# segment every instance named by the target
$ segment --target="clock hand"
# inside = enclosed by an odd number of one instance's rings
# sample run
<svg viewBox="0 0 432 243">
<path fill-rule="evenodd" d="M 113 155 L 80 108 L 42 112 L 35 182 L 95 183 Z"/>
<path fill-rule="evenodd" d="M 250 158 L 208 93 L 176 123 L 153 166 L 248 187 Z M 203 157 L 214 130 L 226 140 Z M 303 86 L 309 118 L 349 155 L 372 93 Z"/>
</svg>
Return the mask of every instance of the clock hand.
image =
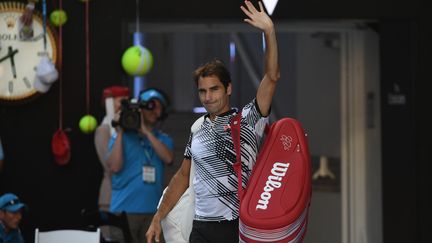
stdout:
<svg viewBox="0 0 432 243">
<path fill-rule="evenodd" d="M 10 57 L 12 72 L 15 79 L 16 79 L 16 69 L 14 59 L 14 55 L 16 54 L 12 54 L 13 52 L 12 48 L 10 45 L 8 50 L 9 52 L 10 55 L 11 53 Z"/>
<path fill-rule="evenodd" d="M 4 57 L 0 58 L 0 63 L 7 59 L 8 58 L 16 54 L 17 52 L 18 54 L 18 49 L 14 50 L 13 49 L 12 53 L 8 52 Z"/>
</svg>

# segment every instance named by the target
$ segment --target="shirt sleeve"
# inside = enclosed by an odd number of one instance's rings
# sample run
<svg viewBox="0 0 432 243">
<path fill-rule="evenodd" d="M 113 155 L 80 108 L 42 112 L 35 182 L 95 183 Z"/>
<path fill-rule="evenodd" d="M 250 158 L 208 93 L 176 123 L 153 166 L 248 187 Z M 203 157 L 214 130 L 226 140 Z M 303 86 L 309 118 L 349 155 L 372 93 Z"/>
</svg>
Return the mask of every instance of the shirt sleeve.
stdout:
<svg viewBox="0 0 432 243">
<path fill-rule="evenodd" d="M 185 158 L 190 159 L 191 159 L 192 155 L 191 154 L 191 150 L 192 136 L 192 132 L 189 137 L 189 139 L 185 149 L 184 156 Z"/>
<path fill-rule="evenodd" d="M 256 99 L 254 99 L 243 108 L 242 112 L 242 116 L 245 122 L 250 126 L 255 126 L 261 119 L 268 118 L 268 116 L 265 117 L 261 115 Z"/>
<path fill-rule="evenodd" d="M 244 123 L 251 127 L 255 132 L 257 136 L 262 137 L 266 126 L 268 125 L 269 121 L 269 116 L 264 117 L 261 113 L 257 103 L 256 98 L 253 100 L 243 108 L 242 113 L 242 123 Z"/>
<path fill-rule="evenodd" d="M 115 141 L 118 135 L 115 131 L 114 133 L 111 137 L 108 143 L 108 152 L 111 152 L 113 148 Z"/>
<path fill-rule="evenodd" d="M 172 152 L 174 149 L 174 143 L 172 138 L 168 135 L 164 133 L 162 133 L 159 138 L 162 143 L 165 144 Z"/>
</svg>

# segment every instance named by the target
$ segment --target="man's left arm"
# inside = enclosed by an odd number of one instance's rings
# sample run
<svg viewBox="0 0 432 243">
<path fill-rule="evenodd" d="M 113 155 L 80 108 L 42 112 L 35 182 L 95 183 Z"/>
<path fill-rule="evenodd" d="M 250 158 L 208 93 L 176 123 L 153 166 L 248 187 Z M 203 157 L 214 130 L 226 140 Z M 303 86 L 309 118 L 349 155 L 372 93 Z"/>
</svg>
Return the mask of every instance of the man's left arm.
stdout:
<svg viewBox="0 0 432 243">
<path fill-rule="evenodd" d="M 263 31 L 266 45 L 264 65 L 264 76 L 257 90 L 257 103 L 262 116 L 267 116 L 269 115 L 273 94 L 274 94 L 277 82 L 280 76 L 278 57 L 278 50 L 275 30 L 273 22 L 270 17 L 266 13 L 260 0 L 259 5 L 259 12 L 250 1 L 245 1 L 245 6 L 241 6 L 241 10 L 248 16 L 244 21 Z"/>
</svg>

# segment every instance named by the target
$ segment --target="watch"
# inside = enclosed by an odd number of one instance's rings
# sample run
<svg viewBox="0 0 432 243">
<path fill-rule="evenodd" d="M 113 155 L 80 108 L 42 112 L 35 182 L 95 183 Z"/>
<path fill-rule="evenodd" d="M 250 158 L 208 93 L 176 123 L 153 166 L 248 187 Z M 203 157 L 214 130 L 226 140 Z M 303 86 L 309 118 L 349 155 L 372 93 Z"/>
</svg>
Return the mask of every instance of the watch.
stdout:
<svg viewBox="0 0 432 243">
<path fill-rule="evenodd" d="M 46 34 L 44 39 L 44 32 L 42 15 L 35 10 L 33 12 L 32 26 L 33 30 L 32 37 L 25 40 L 20 39 L 20 18 L 26 10 L 26 4 L 18 2 L 2 2 L 0 5 L 0 102 L 10 104 L 20 104 L 38 97 L 41 93 L 36 90 L 33 84 L 36 78 L 36 69 L 42 57 L 48 56 L 55 65 L 57 61 L 57 37 L 48 22 L 46 28 Z"/>
</svg>

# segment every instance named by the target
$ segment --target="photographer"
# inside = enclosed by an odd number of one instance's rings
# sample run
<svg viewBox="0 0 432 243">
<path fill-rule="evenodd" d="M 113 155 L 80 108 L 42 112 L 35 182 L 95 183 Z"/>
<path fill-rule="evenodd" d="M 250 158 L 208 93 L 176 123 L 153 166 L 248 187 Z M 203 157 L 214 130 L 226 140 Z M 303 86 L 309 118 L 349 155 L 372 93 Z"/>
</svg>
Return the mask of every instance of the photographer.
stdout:
<svg viewBox="0 0 432 243">
<path fill-rule="evenodd" d="M 116 126 L 115 131 L 108 145 L 108 150 L 107 164 L 112 173 L 112 193 L 110 211 L 115 213 L 119 213 L 123 211 L 127 213 L 132 236 L 134 242 L 146 242 L 145 234 L 157 207 L 158 202 L 163 190 L 163 185 L 164 165 L 173 163 L 173 141 L 171 137 L 157 129 L 156 125 L 166 117 L 167 110 L 169 103 L 168 97 L 161 91 L 153 88 L 141 91 L 137 102 L 123 102 L 121 110 L 118 119 L 114 122 Z M 131 125 L 138 121 L 140 125 L 134 129 Z M 140 116 L 136 117 L 137 111 L 139 112 Z"/>
</svg>

